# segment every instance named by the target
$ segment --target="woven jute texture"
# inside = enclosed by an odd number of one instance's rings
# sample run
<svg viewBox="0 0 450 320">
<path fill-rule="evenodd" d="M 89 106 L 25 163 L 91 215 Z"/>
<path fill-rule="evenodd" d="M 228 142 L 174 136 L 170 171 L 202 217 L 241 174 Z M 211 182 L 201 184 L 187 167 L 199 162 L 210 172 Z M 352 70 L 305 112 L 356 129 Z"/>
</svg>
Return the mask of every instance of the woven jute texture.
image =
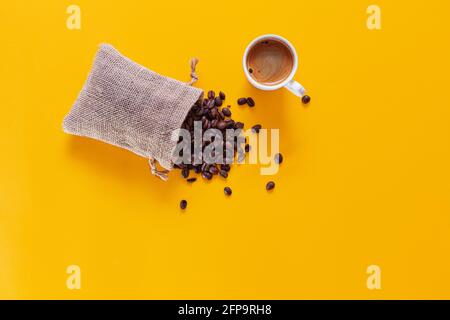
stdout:
<svg viewBox="0 0 450 320">
<path fill-rule="evenodd" d="M 203 91 L 187 84 L 158 74 L 134 62 L 121 54 L 110 45 L 106 44 L 100 46 L 95 58 L 90 74 L 72 108 L 63 121 L 63 129 L 66 133 L 93 138 L 131 151 L 154 162 L 155 158 L 164 169 L 172 169 L 172 154 L 177 142 L 171 139 L 173 131 L 180 128 L 189 110 L 202 95 Z"/>
</svg>

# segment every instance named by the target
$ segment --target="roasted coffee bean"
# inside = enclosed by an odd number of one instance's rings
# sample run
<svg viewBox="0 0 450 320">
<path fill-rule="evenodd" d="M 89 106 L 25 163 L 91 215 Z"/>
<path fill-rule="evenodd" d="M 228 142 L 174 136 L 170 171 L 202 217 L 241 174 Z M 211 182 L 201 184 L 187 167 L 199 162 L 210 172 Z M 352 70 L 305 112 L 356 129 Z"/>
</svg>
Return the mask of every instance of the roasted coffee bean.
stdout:
<svg viewBox="0 0 450 320">
<path fill-rule="evenodd" d="M 198 180 L 196 179 L 198 178 L 192 177 L 194 178 L 189 178 L 186 180 L 188 183 L 192 183 Z"/>
<path fill-rule="evenodd" d="M 208 98 L 210 99 L 214 99 L 215 97 L 215 92 L 212 90 L 211 89 L 208 93 Z"/>
<path fill-rule="evenodd" d="M 223 103 L 221 98 L 220 97 L 216 97 L 215 100 L 215 106 L 219 106 L 218 107 L 222 106 L 222 102 Z"/>
<path fill-rule="evenodd" d="M 249 153 L 248 152 L 252 149 L 251 148 L 249 144 L 246 144 L 245 147 L 245 152 Z"/>
<path fill-rule="evenodd" d="M 185 200 L 181 200 L 180 203 L 180 207 L 182 210 L 186 209 L 187 205 L 187 201 Z"/>
<path fill-rule="evenodd" d="M 306 95 L 305 94 L 302 98 L 302 102 L 303 104 L 307 104 L 310 103 L 311 99 L 310 96 Z"/>
<path fill-rule="evenodd" d="M 235 122 L 235 124 L 234 128 L 237 129 L 243 129 L 244 127 L 244 123 L 240 122 Z"/>
<path fill-rule="evenodd" d="M 211 180 L 212 178 L 212 174 L 208 171 L 203 171 L 202 173 L 202 177 L 207 180 Z"/>
<path fill-rule="evenodd" d="M 255 105 L 255 104 L 254 100 L 250 97 L 247 98 L 247 103 L 249 107 L 254 107 Z"/>
<path fill-rule="evenodd" d="M 215 165 L 213 165 L 209 168 L 209 172 L 214 175 L 218 174 L 219 172 L 219 171 Z"/>
<path fill-rule="evenodd" d="M 243 105 L 247 103 L 247 98 L 239 98 L 237 101 L 238 105 Z"/>
<path fill-rule="evenodd" d="M 219 94 L 219 98 L 220 96 L 221 100 L 225 100 L 226 97 L 224 92 L 220 91 Z"/>
<path fill-rule="evenodd" d="M 184 167 L 181 172 L 183 177 L 184 179 L 185 177 L 185 179 L 189 177 L 189 175 L 190 171 L 188 167 Z"/>
<path fill-rule="evenodd" d="M 257 124 L 252 127 L 252 132 L 256 133 L 260 133 L 259 132 L 262 127 L 260 124 Z"/>
<path fill-rule="evenodd" d="M 224 121 L 220 120 L 217 124 L 217 129 L 222 130 L 223 130 L 227 127 L 227 123 Z"/>
<path fill-rule="evenodd" d="M 228 196 L 230 196 L 232 193 L 232 191 L 230 187 L 225 187 L 224 190 L 224 194 Z"/>
<path fill-rule="evenodd" d="M 209 122 L 207 118 L 204 116 L 203 115 L 202 122 L 202 127 L 205 131 L 206 130 L 208 126 L 208 122 Z"/>
<path fill-rule="evenodd" d="M 220 170 L 220 174 L 223 178 L 227 178 L 228 176 L 228 172 L 224 170 Z"/>
<path fill-rule="evenodd" d="M 202 172 L 202 166 L 200 165 L 196 165 L 194 168 L 194 172 L 198 174 Z"/>
<path fill-rule="evenodd" d="M 226 129 L 227 128 L 230 129 L 234 128 L 234 124 L 235 124 L 234 120 L 230 119 L 229 119 L 225 120 L 225 121 L 227 125 Z"/>
<path fill-rule="evenodd" d="M 221 170 L 223 170 L 227 172 L 229 172 L 231 168 L 229 164 L 221 164 L 220 166 Z"/>
<path fill-rule="evenodd" d="M 269 191 L 275 188 L 275 183 L 273 181 L 269 181 L 266 185 L 266 190 Z"/>
<path fill-rule="evenodd" d="M 233 114 L 231 112 L 228 108 L 224 108 L 221 110 L 224 116 L 229 117 Z"/>
<path fill-rule="evenodd" d="M 211 117 L 214 119 L 217 119 L 219 116 L 219 112 L 217 108 L 214 108 L 210 110 Z"/>
<path fill-rule="evenodd" d="M 208 102 L 207 107 L 210 109 L 214 107 L 215 105 L 215 99 L 210 99 Z"/>
<path fill-rule="evenodd" d="M 281 164 L 283 161 L 283 157 L 281 153 L 277 153 L 276 155 L 275 153 L 274 160 L 276 164 Z"/>
</svg>

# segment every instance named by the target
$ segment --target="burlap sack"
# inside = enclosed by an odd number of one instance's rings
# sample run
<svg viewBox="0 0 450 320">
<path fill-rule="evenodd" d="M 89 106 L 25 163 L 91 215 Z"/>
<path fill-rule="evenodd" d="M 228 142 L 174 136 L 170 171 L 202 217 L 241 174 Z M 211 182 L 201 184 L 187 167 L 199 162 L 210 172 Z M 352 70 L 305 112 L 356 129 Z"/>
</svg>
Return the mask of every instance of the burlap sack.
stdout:
<svg viewBox="0 0 450 320">
<path fill-rule="evenodd" d="M 191 61 L 191 72 L 192 82 L 187 84 L 158 74 L 134 62 L 121 54 L 109 44 L 100 46 L 94 61 L 92 69 L 83 88 L 69 113 L 63 121 L 63 129 L 66 133 L 93 138 L 128 150 L 148 159 L 153 173 L 164 179 L 168 170 L 172 169 L 172 154 L 177 142 L 171 139 L 173 130 L 180 128 L 189 110 L 202 95 L 202 91 L 189 85 L 196 80 L 195 69 L 196 60 Z M 167 170 L 161 171 L 156 169 L 155 159 Z"/>
</svg>

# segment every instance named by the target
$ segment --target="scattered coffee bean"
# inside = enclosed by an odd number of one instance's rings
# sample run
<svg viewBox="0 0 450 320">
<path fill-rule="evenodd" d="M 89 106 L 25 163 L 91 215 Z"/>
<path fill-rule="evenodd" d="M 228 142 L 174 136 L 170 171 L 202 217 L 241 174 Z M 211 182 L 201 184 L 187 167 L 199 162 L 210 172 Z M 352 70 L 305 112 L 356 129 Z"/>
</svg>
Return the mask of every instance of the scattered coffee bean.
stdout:
<svg viewBox="0 0 450 320">
<path fill-rule="evenodd" d="M 252 127 L 252 132 L 256 133 L 260 133 L 259 132 L 262 127 L 260 124 L 257 124 Z"/>
<path fill-rule="evenodd" d="M 248 153 L 251 149 L 250 145 L 248 144 L 246 144 L 244 150 L 245 148 L 245 152 Z"/>
<path fill-rule="evenodd" d="M 302 98 L 302 103 L 305 104 L 306 104 L 310 103 L 311 99 L 309 95 L 304 95 Z"/>
<path fill-rule="evenodd" d="M 228 178 L 228 172 L 224 170 L 220 170 L 220 176 L 222 176 L 224 178 Z"/>
<path fill-rule="evenodd" d="M 255 104 L 254 100 L 250 97 L 247 98 L 247 103 L 249 107 L 254 107 L 255 105 Z"/>
<path fill-rule="evenodd" d="M 184 167 L 181 172 L 182 175 L 185 179 L 189 177 L 189 169 L 188 167 Z"/>
<path fill-rule="evenodd" d="M 234 127 L 236 128 L 234 129 L 243 129 L 244 127 L 244 123 L 240 122 L 236 122 Z"/>
<path fill-rule="evenodd" d="M 225 195 L 230 196 L 232 193 L 232 191 L 230 187 L 225 187 L 224 190 Z"/>
<path fill-rule="evenodd" d="M 211 180 L 212 178 L 212 174 L 208 171 L 203 171 L 202 173 L 202 177 L 207 180 Z"/>
<path fill-rule="evenodd" d="M 221 98 L 220 97 L 216 97 L 215 100 L 215 106 L 219 106 L 218 107 L 222 106 L 222 102 L 223 103 Z"/>
<path fill-rule="evenodd" d="M 243 105 L 247 103 L 247 99 L 245 98 L 239 98 L 237 102 L 239 106 L 240 105 Z"/>
<path fill-rule="evenodd" d="M 281 153 L 277 153 L 276 155 L 275 153 L 274 160 L 276 164 L 281 164 L 283 161 L 283 157 Z"/>
<path fill-rule="evenodd" d="M 221 110 L 224 116 L 229 117 L 233 114 L 231 112 L 228 108 L 224 108 Z"/>
<path fill-rule="evenodd" d="M 211 89 L 208 93 L 208 99 L 214 99 L 215 97 L 215 92 L 212 90 Z"/>
<path fill-rule="evenodd" d="M 223 122 L 222 120 L 218 122 L 217 125 L 217 129 L 222 130 L 226 129 L 226 128 L 228 124 L 224 121 Z"/>
<path fill-rule="evenodd" d="M 224 92 L 220 91 L 219 94 L 219 98 L 220 96 L 221 100 L 225 100 L 226 97 Z"/>
<path fill-rule="evenodd" d="M 194 172 L 197 174 L 201 173 L 202 171 L 202 166 L 200 165 L 196 165 L 194 168 Z"/>
<path fill-rule="evenodd" d="M 269 191 L 275 188 L 275 183 L 273 181 L 269 181 L 266 185 L 266 190 Z"/>
<path fill-rule="evenodd" d="M 209 172 L 214 175 L 218 174 L 219 172 L 219 171 L 215 165 L 213 165 L 209 168 Z"/>
<path fill-rule="evenodd" d="M 192 177 L 194 178 L 189 178 L 186 180 L 188 183 L 192 183 L 198 180 L 196 179 L 198 178 Z"/>
<path fill-rule="evenodd" d="M 229 164 L 221 164 L 220 166 L 221 170 L 223 170 L 227 172 L 229 172 L 231 168 Z"/>
<path fill-rule="evenodd" d="M 181 200 L 180 203 L 180 207 L 182 210 L 186 209 L 187 205 L 187 201 L 185 200 Z"/>
</svg>

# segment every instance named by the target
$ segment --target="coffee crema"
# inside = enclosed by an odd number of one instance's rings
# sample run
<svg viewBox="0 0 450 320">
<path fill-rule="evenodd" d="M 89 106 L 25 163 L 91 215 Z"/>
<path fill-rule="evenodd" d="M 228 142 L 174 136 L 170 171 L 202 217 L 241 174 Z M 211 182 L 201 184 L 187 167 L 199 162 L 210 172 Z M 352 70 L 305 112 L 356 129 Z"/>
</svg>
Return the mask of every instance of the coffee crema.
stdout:
<svg viewBox="0 0 450 320">
<path fill-rule="evenodd" d="M 248 70 L 254 80 L 261 84 L 271 86 L 279 84 L 288 78 L 294 66 L 294 59 L 291 50 L 282 42 L 272 39 L 266 39 L 257 43 L 249 50 L 246 62 Z"/>
</svg>

